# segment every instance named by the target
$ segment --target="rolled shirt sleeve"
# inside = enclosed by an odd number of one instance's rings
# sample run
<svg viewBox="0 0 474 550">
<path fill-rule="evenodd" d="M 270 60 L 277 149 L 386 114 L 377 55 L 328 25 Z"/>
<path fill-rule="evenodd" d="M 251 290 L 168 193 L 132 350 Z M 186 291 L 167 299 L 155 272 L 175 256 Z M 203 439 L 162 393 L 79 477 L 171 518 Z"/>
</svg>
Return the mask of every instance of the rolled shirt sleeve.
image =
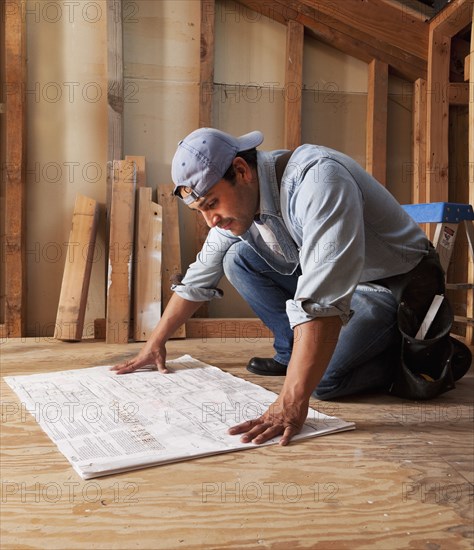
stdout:
<svg viewBox="0 0 474 550">
<path fill-rule="evenodd" d="M 294 298 L 287 301 L 287 313 L 291 327 L 310 321 L 316 317 L 339 316 L 345 324 L 351 317 L 350 305 L 352 295 L 360 279 L 364 264 L 365 246 L 362 193 L 352 176 L 343 165 L 332 159 L 322 158 L 307 170 L 303 178 L 291 196 L 289 207 L 293 221 L 300 225 L 299 230 L 301 236 L 300 259 L 302 274 L 299 278 Z"/>
<path fill-rule="evenodd" d="M 222 297 L 223 293 L 217 286 L 224 273 L 223 270 L 223 258 L 233 244 L 240 240 L 233 236 L 231 232 L 221 230 L 217 228 L 212 228 L 209 232 L 201 250 L 198 254 L 195 261 L 188 268 L 185 275 L 180 284 L 174 284 L 170 287 L 176 294 L 185 299 L 191 301 L 208 301 L 214 298 L 218 298 Z"/>
</svg>

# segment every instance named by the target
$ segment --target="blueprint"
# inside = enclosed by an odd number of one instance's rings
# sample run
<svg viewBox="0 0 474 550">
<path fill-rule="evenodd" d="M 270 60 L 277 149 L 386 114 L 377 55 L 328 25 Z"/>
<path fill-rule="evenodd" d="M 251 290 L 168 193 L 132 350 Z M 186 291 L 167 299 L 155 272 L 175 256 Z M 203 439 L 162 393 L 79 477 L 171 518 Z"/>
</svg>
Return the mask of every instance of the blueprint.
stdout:
<svg viewBox="0 0 474 550">
<path fill-rule="evenodd" d="M 240 442 L 240 436 L 227 434 L 229 427 L 257 417 L 264 413 L 277 397 L 274 393 L 186 355 L 166 362 L 171 374 L 162 374 L 155 370 L 145 368 L 130 374 L 118 375 L 107 366 L 103 366 L 50 373 L 6 377 L 5 381 L 18 396 L 23 406 L 36 420 L 81 477 L 87 479 L 140 468 L 226 452 L 254 448 L 256 444 Z M 310 409 L 304 428 L 293 440 L 313 437 L 354 428 L 354 424 Z M 275 444 L 279 441 L 278 437 L 263 445 Z"/>
</svg>

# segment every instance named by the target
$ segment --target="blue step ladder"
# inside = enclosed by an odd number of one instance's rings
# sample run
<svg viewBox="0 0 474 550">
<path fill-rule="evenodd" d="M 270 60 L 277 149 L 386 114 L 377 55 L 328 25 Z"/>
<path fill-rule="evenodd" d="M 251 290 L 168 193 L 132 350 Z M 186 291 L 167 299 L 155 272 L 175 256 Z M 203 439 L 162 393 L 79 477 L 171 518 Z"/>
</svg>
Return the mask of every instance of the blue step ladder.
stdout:
<svg viewBox="0 0 474 550">
<path fill-rule="evenodd" d="M 458 229 L 462 223 L 466 231 L 471 262 L 474 262 L 474 213 L 472 205 L 444 202 L 431 203 L 407 205 L 403 205 L 404 210 L 418 223 L 437 223 L 433 244 L 439 255 L 441 264 L 446 274 L 451 260 Z M 463 290 L 472 291 L 474 285 L 472 281 L 467 283 L 450 283 L 446 282 L 446 288 L 452 290 Z M 470 317 L 463 317 L 455 316 L 455 321 L 466 323 L 468 327 L 474 327 L 474 319 Z M 472 340 L 472 329 L 468 339 Z"/>
</svg>

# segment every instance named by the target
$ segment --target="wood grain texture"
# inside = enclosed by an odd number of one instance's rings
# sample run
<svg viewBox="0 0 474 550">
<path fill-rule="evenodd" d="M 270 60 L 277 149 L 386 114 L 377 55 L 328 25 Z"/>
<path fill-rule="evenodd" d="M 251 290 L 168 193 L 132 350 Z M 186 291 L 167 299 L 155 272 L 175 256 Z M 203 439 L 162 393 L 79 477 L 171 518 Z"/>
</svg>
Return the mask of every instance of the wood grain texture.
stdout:
<svg viewBox="0 0 474 550">
<path fill-rule="evenodd" d="M 99 209 L 97 201 L 79 194 L 76 198 L 72 220 L 72 225 L 68 245 L 56 320 L 54 338 L 67 341 L 78 341 L 82 339 L 89 286 L 93 262 L 99 215 Z"/>
<path fill-rule="evenodd" d="M 26 298 L 26 236 L 25 232 L 26 172 L 26 84 L 27 80 L 26 67 L 26 21 L 20 4 L 4 8 L 5 70 L 4 78 L 10 91 L 5 97 L 6 103 L 2 123 L 6 123 L 5 136 L 5 155 L 6 163 L 3 169 L 5 180 L 5 199 L 4 204 L 5 234 L 2 238 L 5 284 L 4 311 L 1 316 L 2 321 L 1 332 L 2 337 L 23 335 L 25 330 Z"/>
<path fill-rule="evenodd" d="M 107 96 L 108 102 L 107 106 L 108 112 L 108 153 L 107 157 L 108 161 L 118 160 L 123 158 L 123 120 L 124 98 L 123 63 L 123 32 L 122 9 L 122 0 L 107 0 L 106 5 L 107 27 L 107 52 L 108 74 L 108 92 Z"/>
<path fill-rule="evenodd" d="M 291 150 L 301 145 L 302 96 L 303 82 L 303 58 L 304 36 L 304 26 L 300 23 L 290 20 L 287 26 L 286 59 L 285 84 L 285 140 L 284 147 Z"/>
<path fill-rule="evenodd" d="M 469 204 L 469 188 L 466 184 L 469 178 L 468 141 L 468 105 L 460 107 L 450 107 L 449 122 L 449 157 L 450 161 L 449 180 L 449 198 L 453 203 Z M 446 278 L 449 283 L 465 283 L 469 280 L 468 275 L 468 264 L 470 260 L 464 222 L 459 226 L 450 266 Z M 451 303 L 455 317 L 466 317 L 467 309 L 467 294 L 473 291 L 458 288 L 448 290 L 447 295 Z M 466 324 L 455 319 L 453 332 L 462 336 L 466 336 Z"/>
<path fill-rule="evenodd" d="M 435 30 L 451 38 L 460 31 L 471 24 L 472 18 L 473 4 L 472 0 L 451 0 L 451 2 L 430 21 L 430 30 Z"/>
<path fill-rule="evenodd" d="M 123 125 L 124 97 L 123 52 L 123 33 L 122 0 L 106 0 L 105 6 L 106 10 L 107 26 L 107 128 L 108 135 L 107 140 L 107 159 L 108 163 L 106 185 L 106 229 L 105 240 L 108 244 L 110 237 L 109 233 L 112 189 L 112 161 L 123 159 L 124 146 Z"/>
<path fill-rule="evenodd" d="M 423 46 L 428 41 L 428 26 L 408 13 L 404 15 L 398 10 L 392 10 L 381 1 L 362 3 L 355 0 L 348 2 L 319 2 L 315 0 L 296 0 L 290 3 L 283 0 L 274 0 L 270 2 L 263 0 L 238 0 L 240 4 L 251 10 L 264 15 L 285 25 L 291 19 L 304 25 L 308 34 L 345 53 L 368 63 L 375 58 L 390 65 L 393 72 L 412 81 L 421 77 L 426 78 L 426 50 Z M 412 44 L 417 41 L 418 54 L 414 52 L 408 42 Z"/>
<path fill-rule="evenodd" d="M 137 190 L 137 218 L 135 239 L 134 278 L 134 341 L 147 341 L 161 317 L 162 243 L 162 207 L 151 200 L 152 189 L 143 187 Z"/>
<path fill-rule="evenodd" d="M 331 402 L 310 401 L 323 412 L 357 423 L 354 431 L 309 440 L 285 447 L 275 446 L 219 455 L 86 481 L 82 481 L 1 379 L 2 419 L 1 457 L 2 471 L 0 522 L 2 546 L 5 550 L 23 548 L 118 549 L 254 549 L 373 550 L 403 548 L 471 550 L 473 541 L 472 478 L 472 424 L 474 377 L 472 371 L 451 391 L 433 401 L 420 403 L 382 395 L 362 395 Z M 42 338 L 7 341 L 2 348 L 2 376 L 56 371 L 118 362 L 136 355 L 142 344 L 114 345 L 83 342 L 73 345 Z M 191 351 L 195 357 L 278 393 L 285 379 L 278 377 L 260 377 L 245 370 L 249 357 L 273 354 L 271 339 L 236 341 L 233 337 L 224 341 L 178 340 L 167 343 L 169 359 Z M 239 421 L 243 417 L 237 408 L 225 412 Z M 34 414 L 46 414 L 40 408 Z"/>
<path fill-rule="evenodd" d="M 215 21 L 215 0 L 201 0 L 201 29 L 200 38 L 201 42 L 200 57 L 200 87 L 199 118 L 199 127 L 212 127 L 212 106 L 214 87 L 214 77 Z"/>
<path fill-rule="evenodd" d="M 163 224 L 162 249 L 162 305 L 163 309 L 166 307 L 172 294 L 171 285 L 174 278 L 181 275 L 180 237 L 177 199 L 173 196 L 174 184 L 160 184 L 157 188 L 158 202 L 162 207 Z M 184 338 L 186 334 L 185 326 L 181 326 L 173 335 L 174 338 Z"/>
<path fill-rule="evenodd" d="M 447 89 L 448 97 L 448 101 L 450 105 L 468 105 L 469 101 L 469 85 L 466 83 L 454 82 L 450 82 Z"/>
<path fill-rule="evenodd" d="M 146 160 L 145 156 L 131 155 L 126 155 L 125 160 L 131 161 L 135 162 L 136 168 L 136 186 L 137 190 L 142 187 L 147 187 L 146 168 Z"/>
<path fill-rule="evenodd" d="M 186 327 L 186 332 L 187 338 L 198 338 L 204 340 L 215 338 L 219 338 L 222 340 L 226 340 L 230 338 L 234 338 L 238 341 L 252 340 L 250 339 L 258 340 L 262 338 L 272 338 L 272 332 L 263 323 L 260 319 L 226 318 L 215 319 L 211 318 L 207 319 L 194 319 L 187 320 Z"/>
<path fill-rule="evenodd" d="M 376 178 L 382 185 L 386 186 L 387 166 L 387 115 L 388 93 L 388 65 L 373 58 L 368 67 L 367 122 L 366 147 L 366 170 Z"/>
<path fill-rule="evenodd" d="M 426 110 L 426 80 L 420 78 L 416 80 L 414 84 L 413 105 L 413 172 L 412 195 L 412 202 L 415 204 L 426 202 Z"/>
<path fill-rule="evenodd" d="M 201 22 L 200 43 L 201 47 L 200 52 L 200 90 L 199 113 L 199 127 L 213 127 L 213 104 L 214 90 L 215 42 L 215 25 L 216 11 L 215 0 L 201 0 Z M 195 253 L 197 254 L 201 248 L 207 236 L 209 229 L 200 213 L 194 213 L 195 225 Z M 195 314 L 195 316 L 204 317 L 208 317 L 208 306 L 205 302 Z"/>
<path fill-rule="evenodd" d="M 469 180 L 469 204 L 474 205 L 474 10 L 471 16 L 471 36 L 469 62 L 469 86 L 470 90 L 469 101 L 469 110 L 468 115 L 469 119 L 468 140 Z M 467 317 L 474 318 L 474 300 L 473 291 L 467 292 Z M 474 283 L 474 259 L 472 256 L 468 265 L 468 282 Z M 473 345 L 474 342 L 474 327 L 468 326 L 466 329 L 466 340 Z M 471 224 L 471 231 L 469 231 L 471 251 L 474 244 L 474 237 L 472 233 L 472 222 Z"/>
<path fill-rule="evenodd" d="M 447 85 L 449 81 L 450 47 L 450 39 L 434 31 L 430 31 L 427 89 L 427 157 L 426 174 L 427 202 L 448 202 L 448 172 L 449 160 L 448 156 L 449 110 L 449 103 L 447 95 Z"/>
<path fill-rule="evenodd" d="M 421 59 L 426 58 L 426 53 L 428 40 L 427 25 L 415 18 L 407 12 L 403 13 L 379 0 L 372 0 L 368 2 L 361 2 L 357 0 L 346 0 L 342 2 L 334 2 L 330 0 L 301 0 L 302 4 L 314 10 L 315 18 L 324 21 L 329 22 L 337 29 L 363 42 L 369 43 L 373 41 L 383 44 L 383 50 L 405 52 L 405 57 L 412 56 Z"/>
<path fill-rule="evenodd" d="M 110 219 L 109 264 L 107 294 L 107 310 L 106 343 L 127 343 L 129 336 L 131 297 L 131 284 L 133 253 L 136 173 L 135 163 L 131 161 L 113 161 L 112 191 Z"/>
</svg>

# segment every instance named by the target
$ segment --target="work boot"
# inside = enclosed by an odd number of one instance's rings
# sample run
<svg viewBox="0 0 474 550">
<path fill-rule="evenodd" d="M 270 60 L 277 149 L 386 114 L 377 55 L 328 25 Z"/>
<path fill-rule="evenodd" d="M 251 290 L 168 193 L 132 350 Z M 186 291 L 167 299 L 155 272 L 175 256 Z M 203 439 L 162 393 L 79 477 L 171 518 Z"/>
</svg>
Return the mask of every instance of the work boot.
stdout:
<svg viewBox="0 0 474 550">
<path fill-rule="evenodd" d="M 263 358 L 253 357 L 249 362 L 246 367 L 249 372 L 259 375 L 266 376 L 285 376 L 287 369 L 287 365 L 282 364 L 271 358 Z"/>
</svg>

